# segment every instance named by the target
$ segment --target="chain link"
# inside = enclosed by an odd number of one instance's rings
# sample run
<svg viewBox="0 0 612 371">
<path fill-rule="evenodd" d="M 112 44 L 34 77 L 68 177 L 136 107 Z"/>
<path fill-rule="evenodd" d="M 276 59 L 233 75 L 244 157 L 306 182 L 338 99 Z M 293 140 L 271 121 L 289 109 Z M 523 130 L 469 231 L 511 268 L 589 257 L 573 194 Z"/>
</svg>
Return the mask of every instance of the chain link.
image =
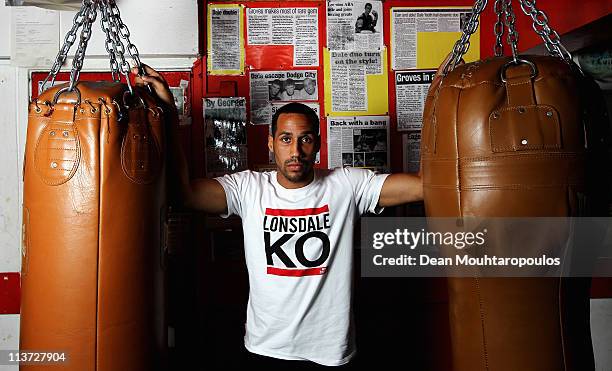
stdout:
<svg viewBox="0 0 612 371">
<path fill-rule="evenodd" d="M 572 58 L 570 53 L 561 42 L 559 34 L 548 25 L 548 18 L 544 12 L 536 8 L 536 0 L 519 0 L 521 8 L 524 13 L 532 18 L 533 22 L 532 26 L 534 30 L 543 40 L 545 46 L 550 54 L 561 58 L 568 62 L 571 62 Z"/>
<path fill-rule="evenodd" d="M 468 21 L 462 31 L 462 36 L 454 45 L 451 58 L 444 68 L 443 73 L 446 74 L 456 66 L 461 60 L 464 54 L 468 51 L 470 44 L 470 36 L 478 29 L 479 17 L 486 6 L 488 0 L 476 0 Z"/>
<path fill-rule="evenodd" d="M 133 95 L 133 90 L 130 79 L 130 65 L 125 59 L 125 48 L 119 35 L 120 31 L 120 26 L 117 21 L 116 13 L 113 15 L 112 4 L 115 3 L 111 0 L 102 0 L 101 5 L 103 9 L 103 13 L 106 14 L 109 23 L 109 27 L 108 29 L 112 46 L 112 53 L 117 63 L 118 73 L 124 75 L 129 90 Z"/>
<path fill-rule="evenodd" d="M 52 87 L 54 85 L 57 75 L 67 58 L 69 52 L 77 37 L 77 32 L 83 25 L 87 16 L 93 4 L 91 0 L 84 0 L 81 8 L 75 15 L 73 19 L 73 25 L 70 31 L 66 35 L 64 39 L 64 43 L 57 55 L 53 65 L 49 73 L 43 82 L 43 89 L 50 78 Z"/>
<path fill-rule="evenodd" d="M 98 4 L 94 1 L 86 14 L 80 37 L 80 41 L 73 60 L 73 64 L 70 76 L 70 83 L 68 91 L 73 91 L 75 86 L 79 79 L 81 69 L 82 69 L 86 51 L 91 35 L 92 26 L 96 19 Z"/>
<path fill-rule="evenodd" d="M 502 18 L 505 11 L 504 6 L 505 5 L 504 0 L 495 0 L 494 7 L 494 11 L 497 17 L 496 22 L 494 26 L 494 31 L 496 38 L 496 42 L 494 48 L 494 55 L 498 57 L 504 55 L 504 49 L 502 39 L 503 39 L 503 35 L 505 31 L 504 24 Z"/>
<path fill-rule="evenodd" d="M 519 34 L 516 32 L 515 25 L 516 18 L 512 6 L 512 0 L 506 0 L 503 7 L 504 13 L 504 21 L 505 25 L 508 30 L 507 38 L 507 42 L 511 49 L 512 54 L 514 63 L 518 63 L 518 53 L 517 51 L 519 38 Z"/>
<path fill-rule="evenodd" d="M 79 43 L 73 59 L 70 75 L 70 84 L 66 91 L 73 91 L 79 80 L 84 61 L 86 49 L 92 34 L 92 25 L 96 21 L 98 9 L 101 13 L 100 26 L 105 35 L 105 48 L 109 56 L 110 67 L 113 80 L 117 82 L 121 80 L 119 76 L 124 74 L 130 93 L 134 93 L 130 78 L 130 64 L 125 60 L 126 46 L 128 53 L 143 75 L 144 72 L 137 47 L 130 40 L 130 31 L 121 19 L 120 12 L 114 0 L 83 0 L 83 5 L 74 18 L 72 27 L 65 37 L 63 45 L 59 51 L 49 73 L 43 82 L 43 88 L 50 79 L 53 87 L 57 76 L 66 60 L 70 49 L 77 39 L 77 33 L 81 30 Z"/>
<path fill-rule="evenodd" d="M 105 43 L 105 48 L 109 56 L 111 72 L 113 81 L 118 82 L 120 81 L 119 65 L 115 56 L 114 51 L 114 43 L 111 34 L 111 25 L 107 7 L 103 2 L 100 6 L 102 17 L 101 15 L 100 25 L 106 36 Z"/>
<path fill-rule="evenodd" d="M 116 4 L 115 0 L 108 0 L 110 6 L 111 18 L 113 18 L 118 28 L 120 37 L 125 40 L 127 47 L 128 53 L 133 60 L 136 66 L 140 69 L 142 68 L 142 64 L 140 60 L 138 49 L 135 45 L 131 43 L 130 38 L 130 32 L 127 26 L 123 22 L 121 18 L 119 9 Z"/>
</svg>

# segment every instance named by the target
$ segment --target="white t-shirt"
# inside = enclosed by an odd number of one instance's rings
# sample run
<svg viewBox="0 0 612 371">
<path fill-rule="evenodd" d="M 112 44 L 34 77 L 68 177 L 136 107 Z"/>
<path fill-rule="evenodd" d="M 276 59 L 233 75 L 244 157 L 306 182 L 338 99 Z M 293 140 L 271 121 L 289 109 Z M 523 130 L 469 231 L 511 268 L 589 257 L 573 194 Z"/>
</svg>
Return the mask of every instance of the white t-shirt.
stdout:
<svg viewBox="0 0 612 371">
<path fill-rule="evenodd" d="M 315 178 L 309 185 L 296 189 L 286 189 L 277 182 L 276 171 L 262 172 L 245 171 L 217 178 L 226 193 L 228 212 L 224 217 L 235 214 L 242 218 L 246 261 L 250 287 L 246 324 L 245 347 L 252 353 L 288 360 L 309 360 L 326 366 L 337 366 L 347 363 L 356 352 L 351 305 L 353 249 L 353 228 L 358 216 L 370 212 L 379 212 L 383 209 L 377 206 L 381 189 L 387 174 L 377 175 L 368 169 L 338 168 L 333 170 L 315 170 Z"/>
</svg>

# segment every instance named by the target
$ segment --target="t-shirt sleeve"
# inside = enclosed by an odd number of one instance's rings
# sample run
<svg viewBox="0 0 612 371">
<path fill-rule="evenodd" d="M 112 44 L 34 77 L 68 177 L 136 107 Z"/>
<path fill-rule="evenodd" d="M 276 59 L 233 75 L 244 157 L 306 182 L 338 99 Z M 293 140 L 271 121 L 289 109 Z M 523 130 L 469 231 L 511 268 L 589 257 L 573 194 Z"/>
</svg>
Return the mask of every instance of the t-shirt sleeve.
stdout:
<svg viewBox="0 0 612 371">
<path fill-rule="evenodd" d="M 246 179 L 248 175 L 246 171 L 231 174 L 227 174 L 221 177 L 212 178 L 219 182 L 225 191 L 227 206 L 227 213 L 221 214 L 220 217 L 226 218 L 232 215 L 237 215 L 242 217 L 244 194 Z"/>
<path fill-rule="evenodd" d="M 378 214 L 385 208 L 377 206 L 384 181 L 389 174 L 375 174 L 372 170 L 347 167 L 343 169 L 352 187 L 358 211 L 360 215 L 370 212 Z"/>
</svg>

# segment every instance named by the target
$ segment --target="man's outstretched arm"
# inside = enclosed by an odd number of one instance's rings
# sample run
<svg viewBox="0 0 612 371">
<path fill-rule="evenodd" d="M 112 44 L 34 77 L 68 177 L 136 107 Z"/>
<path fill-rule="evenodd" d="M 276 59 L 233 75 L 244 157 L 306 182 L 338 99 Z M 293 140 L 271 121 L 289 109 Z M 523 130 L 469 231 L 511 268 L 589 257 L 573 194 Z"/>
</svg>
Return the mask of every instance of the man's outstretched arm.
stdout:
<svg viewBox="0 0 612 371">
<path fill-rule="evenodd" d="M 189 171 L 186 158 L 179 141 L 179 120 L 173 97 L 164 78 L 155 70 L 145 65 L 144 67 L 147 75 L 142 77 L 137 76 L 135 80 L 137 85 L 142 86 L 146 84 L 152 87 L 160 101 L 164 104 L 169 140 L 169 150 L 172 151 L 171 156 L 171 162 L 168 166 L 171 175 L 177 178 L 178 186 L 180 187 L 181 201 L 187 207 L 202 210 L 209 213 L 216 214 L 221 214 L 227 211 L 226 193 L 220 183 L 212 179 L 203 178 L 190 180 L 189 175 Z M 139 69 L 133 68 L 132 73 L 137 74 Z"/>
<path fill-rule="evenodd" d="M 395 206 L 411 202 L 419 201 L 423 200 L 423 194 L 422 179 L 420 174 L 396 173 L 388 176 L 385 180 L 379 198 L 378 206 L 385 207 Z"/>
</svg>

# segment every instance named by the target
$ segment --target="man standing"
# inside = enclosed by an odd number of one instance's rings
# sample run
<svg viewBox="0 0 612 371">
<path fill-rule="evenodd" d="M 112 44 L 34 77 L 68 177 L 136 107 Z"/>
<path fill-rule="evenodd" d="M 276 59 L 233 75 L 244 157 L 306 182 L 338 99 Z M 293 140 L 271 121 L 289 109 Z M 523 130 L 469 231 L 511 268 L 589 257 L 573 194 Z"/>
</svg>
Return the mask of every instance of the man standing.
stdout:
<svg viewBox="0 0 612 371">
<path fill-rule="evenodd" d="M 235 213 L 243 219 L 244 245 L 250 288 L 244 344 L 251 353 L 250 365 L 283 370 L 345 365 L 354 357 L 356 350 L 351 307 L 353 247 L 353 228 L 358 216 L 371 212 L 378 213 L 384 208 L 422 199 L 421 178 L 410 174 L 376 174 L 369 170 L 352 168 L 314 169 L 316 154 L 320 150 L 319 119 L 313 110 L 301 103 L 291 103 L 282 107 L 273 115 L 267 148 L 274 153 L 277 170 L 269 172 L 244 171 L 212 179 L 190 179 L 182 150 L 175 139 L 173 146 L 175 161 L 173 168 L 178 166 L 181 192 L 186 206 L 226 217 Z M 145 66 L 148 76 L 136 77 L 137 85 L 149 84 L 153 87 L 160 100 L 171 107 L 174 101 L 161 75 Z M 173 113 L 170 117 L 171 128 L 176 134 L 178 116 Z"/>
<path fill-rule="evenodd" d="M 375 28 L 377 24 L 377 20 L 378 16 L 376 11 L 372 9 L 372 3 L 366 3 L 364 8 L 364 12 L 357 18 L 362 18 L 363 20 L 360 31 L 367 31 L 376 32 Z"/>
</svg>

